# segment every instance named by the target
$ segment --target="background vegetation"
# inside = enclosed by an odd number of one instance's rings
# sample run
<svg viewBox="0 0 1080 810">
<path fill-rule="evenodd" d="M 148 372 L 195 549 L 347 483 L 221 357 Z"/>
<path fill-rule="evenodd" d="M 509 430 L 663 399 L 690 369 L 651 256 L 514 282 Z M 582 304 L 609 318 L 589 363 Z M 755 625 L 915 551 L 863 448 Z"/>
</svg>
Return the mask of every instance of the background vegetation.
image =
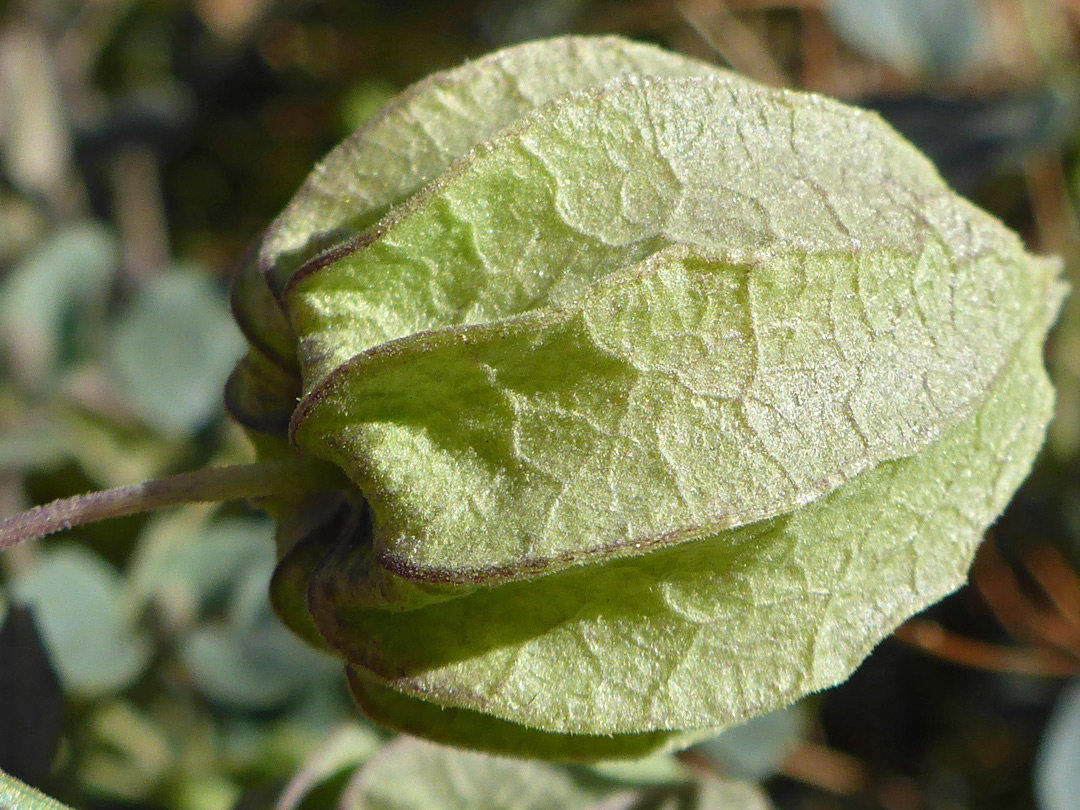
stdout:
<svg viewBox="0 0 1080 810">
<path fill-rule="evenodd" d="M 621 33 L 722 63 L 767 83 L 812 89 L 878 110 L 933 157 L 954 186 L 1022 232 L 1034 251 L 1062 253 L 1077 286 L 1080 107 L 1080 3 L 1069 0 L 577 0 L 8 0 L 0 18 L 0 514 L 65 495 L 249 457 L 245 439 L 222 415 L 220 387 L 243 346 L 225 301 L 229 271 L 322 155 L 407 83 L 512 41 L 564 33 Z M 725 794 L 702 777 L 712 773 L 763 784 L 777 808 L 1069 808 L 1080 793 L 1080 341 L 1080 303 L 1072 299 L 1047 356 L 1059 390 L 1058 417 L 1037 471 L 988 539 L 976 565 L 973 585 L 902 628 L 843 686 L 674 757 L 632 766 L 586 770 L 444 757 L 366 725 L 348 701 L 339 665 L 306 649 L 278 625 L 264 598 L 273 556 L 268 520 L 242 504 L 190 508 L 96 526 L 6 553 L 0 564 L 0 767 L 80 808 L 311 809 L 335 806 L 344 790 L 353 807 L 374 806 L 387 795 L 428 807 L 544 806 L 747 806 L 751 794 Z M 432 793 L 406 793 L 422 779 Z"/>
</svg>

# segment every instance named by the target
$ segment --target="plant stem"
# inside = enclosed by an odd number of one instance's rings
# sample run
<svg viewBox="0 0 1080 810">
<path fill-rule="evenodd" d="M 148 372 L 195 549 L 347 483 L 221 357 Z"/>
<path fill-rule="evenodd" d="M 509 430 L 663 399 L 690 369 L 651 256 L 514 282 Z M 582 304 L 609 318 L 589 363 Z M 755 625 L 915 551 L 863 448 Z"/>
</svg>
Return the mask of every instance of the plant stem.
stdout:
<svg viewBox="0 0 1080 810">
<path fill-rule="evenodd" d="M 315 459 L 293 460 L 265 462 L 214 468 L 171 476 L 138 484 L 83 494 L 35 507 L 0 522 L 0 550 L 77 526 L 110 518 L 131 515 L 188 503 L 211 502 L 282 495 L 293 495 L 341 487 L 344 481 L 341 471 Z"/>
</svg>

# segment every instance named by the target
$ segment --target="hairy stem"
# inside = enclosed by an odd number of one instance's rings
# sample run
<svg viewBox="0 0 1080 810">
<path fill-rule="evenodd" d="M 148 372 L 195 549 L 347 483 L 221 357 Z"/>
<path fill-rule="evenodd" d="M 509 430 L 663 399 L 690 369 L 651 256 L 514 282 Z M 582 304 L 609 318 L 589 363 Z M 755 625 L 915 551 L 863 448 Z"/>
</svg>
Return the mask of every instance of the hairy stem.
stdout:
<svg viewBox="0 0 1080 810">
<path fill-rule="evenodd" d="M 207 469 L 127 486 L 75 496 L 39 506 L 0 521 L 0 550 L 76 526 L 111 518 L 136 514 L 187 503 L 212 502 L 319 491 L 343 486 L 343 477 L 339 470 L 311 459 L 264 462 Z"/>
</svg>

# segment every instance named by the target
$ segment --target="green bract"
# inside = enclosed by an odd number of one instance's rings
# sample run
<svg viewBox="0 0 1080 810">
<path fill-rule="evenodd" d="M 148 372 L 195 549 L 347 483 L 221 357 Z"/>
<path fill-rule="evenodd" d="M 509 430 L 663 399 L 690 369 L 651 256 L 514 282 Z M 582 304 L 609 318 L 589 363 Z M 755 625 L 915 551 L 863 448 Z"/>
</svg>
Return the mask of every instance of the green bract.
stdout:
<svg viewBox="0 0 1080 810">
<path fill-rule="evenodd" d="M 875 116 L 816 96 L 769 89 L 705 64 L 619 39 L 569 38 L 522 45 L 429 78 L 404 93 L 320 164 L 244 266 L 234 288 L 234 309 L 252 347 L 229 383 L 229 405 L 265 457 L 310 453 L 345 470 L 355 491 L 274 503 L 282 555 L 271 593 L 282 618 L 299 634 L 345 659 L 357 700 L 378 722 L 437 740 L 501 752 L 571 759 L 640 755 L 743 720 L 842 680 L 897 623 L 962 585 L 977 542 L 1022 480 L 1042 440 L 1053 396 L 1041 362 L 1042 343 L 1063 295 L 1056 262 L 1029 256 L 1011 231 L 949 190 L 926 160 Z"/>
</svg>

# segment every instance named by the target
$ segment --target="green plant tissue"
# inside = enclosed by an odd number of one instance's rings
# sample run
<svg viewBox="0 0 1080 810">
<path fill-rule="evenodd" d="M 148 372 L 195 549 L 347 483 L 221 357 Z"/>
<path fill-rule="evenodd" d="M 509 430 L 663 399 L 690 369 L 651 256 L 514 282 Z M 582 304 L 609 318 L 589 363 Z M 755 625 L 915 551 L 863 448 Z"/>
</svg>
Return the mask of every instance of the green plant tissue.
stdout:
<svg viewBox="0 0 1080 810">
<path fill-rule="evenodd" d="M 496 752 L 556 759 L 609 759 L 683 745 L 843 680 L 898 623 L 962 585 L 978 540 L 1024 478 L 1043 439 L 1054 396 L 1042 364 L 1042 345 L 1064 294 L 1057 261 L 1028 255 L 1015 233 L 947 188 L 930 163 L 876 116 L 818 96 L 767 88 L 710 65 L 620 38 L 566 38 L 522 44 L 426 79 L 400 94 L 320 164 L 238 272 L 232 306 L 250 347 L 227 385 L 227 403 L 264 458 L 310 453 L 343 469 L 354 486 L 349 492 L 273 500 L 281 558 L 270 589 L 274 606 L 296 634 L 344 659 L 358 704 L 379 723 L 439 741 Z"/>
</svg>

